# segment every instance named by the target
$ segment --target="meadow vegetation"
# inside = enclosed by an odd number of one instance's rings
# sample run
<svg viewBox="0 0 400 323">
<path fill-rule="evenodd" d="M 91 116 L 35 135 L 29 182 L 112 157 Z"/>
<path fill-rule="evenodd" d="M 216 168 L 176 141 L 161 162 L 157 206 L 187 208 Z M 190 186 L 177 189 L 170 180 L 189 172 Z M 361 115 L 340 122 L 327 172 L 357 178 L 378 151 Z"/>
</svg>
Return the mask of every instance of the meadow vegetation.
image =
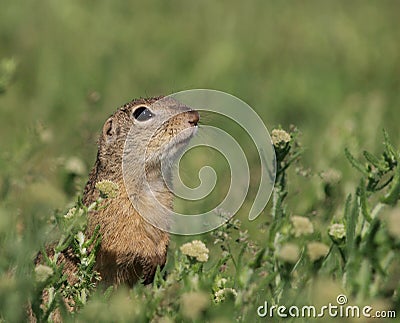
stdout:
<svg viewBox="0 0 400 323">
<path fill-rule="evenodd" d="M 24 321 L 28 300 L 40 319 L 45 320 L 59 306 L 66 321 L 100 321 L 171 322 L 178 321 L 247 322 L 258 321 L 257 308 L 265 302 L 287 306 L 335 303 L 339 294 L 347 295 L 349 304 L 370 305 L 376 310 L 391 309 L 400 314 L 400 210 L 398 204 L 400 189 L 400 107 L 400 30 L 398 26 L 399 3 L 394 1 L 299 1 L 295 2 L 235 1 L 225 4 L 208 1 L 153 1 L 130 3 L 122 1 L 71 1 L 62 3 L 4 0 L 0 6 L 0 322 Z M 252 200 L 228 223 L 215 231 L 192 237 L 172 236 L 166 268 L 157 273 L 153 286 L 137 285 L 133 289 L 105 290 L 94 288 L 97 276 L 93 269 L 93 255 L 86 254 L 86 247 L 97 243 L 98 237 L 83 237 L 87 209 L 78 201 L 89 171 L 95 159 L 96 142 L 102 123 L 119 106 L 136 97 L 166 94 L 192 88 L 207 88 L 225 91 L 242 99 L 255 109 L 269 129 L 284 129 L 291 139 L 275 142 L 278 161 L 278 175 L 272 198 L 263 214 L 252 223 L 247 220 L 246 208 Z M 59 248 L 72 241 L 82 262 L 80 285 L 69 287 L 52 260 L 35 270 L 33 260 L 46 241 L 59 241 Z M 69 313 L 62 308 L 62 293 L 74 296 L 75 312 Z M 42 289 L 52 290 L 54 297 L 44 310 L 38 305 Z M 248 159 L 255 169 L 260 161 L 251 154 Z"/>
</svg>

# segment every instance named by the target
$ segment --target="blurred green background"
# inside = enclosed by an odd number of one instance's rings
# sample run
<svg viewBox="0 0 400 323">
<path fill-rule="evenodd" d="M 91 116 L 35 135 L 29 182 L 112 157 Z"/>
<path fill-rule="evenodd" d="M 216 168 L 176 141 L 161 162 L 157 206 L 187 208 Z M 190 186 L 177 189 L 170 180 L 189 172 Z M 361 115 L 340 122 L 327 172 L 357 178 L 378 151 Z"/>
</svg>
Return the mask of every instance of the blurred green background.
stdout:
<svg viewBox="0 0 400 323">
<path fill-rule="evenodd" d="M 49 1 L 2 1 L 0 17 L 0 59 L 13 58 L 18 65 L 13 80 L 0 97 L 0 145 L 1 149 L 0 196 L 10 202 L 13 213 L 35 216 L 37 212 L 48 212 L 55 207 L 63 207 L 76 191 L 66 180 L 75 175 L 81 180 L 76 187 L 80 190 L 95 159 L 97 137 L 103 121 L 119 106 L 136 97 L 166 94 L 193 88 L 207 88 L 225 91 L 243 99 L 259 113 L 270 130 L 277 125 L 287 128 L 294 123 L 302 133 L 301 141 L 307 149 L 303 158 L 306 165 L 317 172 L 333 166 L 341 168 L 341 172 L 350 176 L 342 147 L 373 150 L 382 141 L 381 130 L 385 126 L 395 143 L 399 143 L 400 69 L 400 31 L 398 19 L 400 4 L 395 1 L 316 1 L 270 2 L 262 1 L 218 3 L 211 1 L 151 1 L 147 2 L 103 1 L 71 1 L 60 3 Z"/>
<path fill-rule="evenodd" d="M 0 97 L 0 266 L 5 271 L 17 259 L 28 264 L 43 235 L 42 225 L 56 209 L 64 210 L 82 188 L 95 158 L 98 133 L 104 120 L 118 107 L 134 98 L 166 94 L 193 88 L 209 88 L 228 92 L 244 100 L 258 112 L 270 130 L 279 125 L 286 129 L 293 123 L 301 130 L 300 140 L 306 149 L 299 173 L 310 173 L 313 180 L 321 171 L 332 168 L 339 169 L 344 183 L 344 191 L 353 186 L 358 176 L 345 160 L 343 148 L 347 146 L 357 155 L 364 149 L 377 151 L 382 140 L 382 128 L 386 128 L 395 144 L 400 143 L 400 33 L 399 22 L 400 2 L 396 1 L 197 1 L 76 1 L 19 1 L 3 0 L 0 5 L 0 60 L 13 58 L 17 65 L 14 76 Z M 289 201 L 300 214 L 310 211 L 323 188 L 300 176 L 294 179 L 293 196 Z"/>
</svg>

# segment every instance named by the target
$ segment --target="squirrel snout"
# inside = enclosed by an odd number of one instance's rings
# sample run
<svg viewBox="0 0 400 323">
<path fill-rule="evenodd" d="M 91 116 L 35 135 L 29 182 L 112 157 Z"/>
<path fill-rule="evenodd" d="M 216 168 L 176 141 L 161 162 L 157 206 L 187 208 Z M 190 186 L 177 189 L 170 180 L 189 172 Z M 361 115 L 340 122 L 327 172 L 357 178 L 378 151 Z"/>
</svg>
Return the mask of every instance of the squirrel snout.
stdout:
<svg viewBox="0 0 400 323">
<path fill-rule="evenodd" d="M 193 126 L 197 126 L 200 117 L 198 112 L 194 110 L 192 110 L 188 112 L 189 119 L 188 122 Z"/>
</svg>

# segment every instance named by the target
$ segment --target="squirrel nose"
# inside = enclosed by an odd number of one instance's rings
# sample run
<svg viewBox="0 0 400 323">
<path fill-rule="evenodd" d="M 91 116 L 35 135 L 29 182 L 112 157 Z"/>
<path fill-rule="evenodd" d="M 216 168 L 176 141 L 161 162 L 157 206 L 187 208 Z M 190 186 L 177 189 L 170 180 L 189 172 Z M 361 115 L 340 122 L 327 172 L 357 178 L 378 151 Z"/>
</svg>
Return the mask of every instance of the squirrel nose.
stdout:
<svg viewBox="0 0 400 323">
<path fill-rule="evenodd" d="M 194 110 L 192 110 L 188 112 L 189 117 L 189 121 L 188 122 L 193 126 L 197 126 L 200 117 L 198 112 Z"/>
</svg>

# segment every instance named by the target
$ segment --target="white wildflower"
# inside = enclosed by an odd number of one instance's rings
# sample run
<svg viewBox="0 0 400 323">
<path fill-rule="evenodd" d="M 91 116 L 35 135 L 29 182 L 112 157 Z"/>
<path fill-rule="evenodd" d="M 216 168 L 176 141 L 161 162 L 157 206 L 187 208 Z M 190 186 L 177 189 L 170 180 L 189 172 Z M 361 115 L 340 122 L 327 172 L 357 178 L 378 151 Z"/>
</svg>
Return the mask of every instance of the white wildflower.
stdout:
<svg viewBox="0 0 400 323">
<path fill-rule="evenodd" d="M 208 307 L 209 303 L 209 297 L 206 293 L 202 292 L 189 292 L 181 295 L 181 304 L 182 314 L 186 317 L 192 320 L 196 320 L 200 316 L 202 311 L 203 311 Z"/>
<path fill-rule="evenodd" d="M 346 236 L 346 232 L 344 224 L 336 223 L 332 224 L 331 224 L 329 228 L 329 235 L 339 240 L 345 237 Z"/>
<path fill-rule="evenodd" d="M 73 208 L 70 208 L 64 216 L 65 218 L 70 219 L 74 217 L 75 215 L 79 216 L 83 215 L 84 211 L 84 210 L 80 208 L 78 209 L 75 207 L 71 207 Z"/>
<path fill-rule="evenodd" d="M 286 262 L 291 263 L 296 263 L 299 258 L 300 252 L 299 248 L 296 244 L 290 243 L 285 243 L 279 250 L 277 254 L 278 258 Z"/>
<path fill-rule="evenodd" d="M 66 214 L 63 216 L 66 218 L 71 218 L 75 215 L 76 209 L 76 207 L 71 207 L 73 208 L 70 208 Z"/>
<path fill-rule="evenodd" d="M 320 175 L 323 181 L 328 184 L 337 184 L 342 178 L 342 173 L 338 170 L 332 168 L 325 171 L 320 174 Z"/>
<path fill-rule="evenodd" d="M 77 157 L 69 157 L 65 163 L 65 169 L 70 173 L 79 175 L 83 175 L 87 173 L 86 167 L 83 161 Z"/>
<path fill-rule="evenodd" d="M 311 261 L 315 261 L 327 255 L 329 251 L 329 247 L 326 244 L 318 242 L 311 242 L 307 244 L 307 247 L 308 255 Z"/>
<path fill-rule="evenodd" d="M 196 258 L 197 261 L 201 262 L 205 262 L 208 260 L 209 254 L 208 256 L 209 251 L 205 244 L 199 240 L 195 240 L 193 241 L 185 244 L 180 247 L 181 252 L 186 255 L 191 257 Z"/>
<path fill-rule="evenodd" d="M 271 138 L 274 146 L 278 148 L 283 148 L 287 145 L 286 144 L 290 142 L 291 138 L 290 134 L 285 131 L 286 130 L 278 129 L 273 129 L 271 133 Z"/>
<path fill-rule="evenodd" d="M 85 240 L 85 237 L 82 231 L 80 231 L 76 234 L 76 238 L 80 247 L 82 246 Z"/>
<path fill-rule="evenodd" d="M 310 234 L 314 232 L 313 224 L 311 222 L 307 217 L 297 216 L 292 216 L 291 219 L 293 225 L 295 237 L 300 237 L 298 236 Z"/>
<path fill-rule="evenodd" d="M 226 278 L 223 278 L 219 279 L 216 283 L 217 287 L 220 289 L 224 288 L 227 282 L 227 279 Z"/>
<path fill-rule="evenodd" d="M 40 264 L 35 267 L 35 271 L 36 279 L 38 282 L 43 282 L 47 280 L 52 274 L 53 276 L 53 269 L 47 266 Z"/>
<path fill-rule="evenodd" d="M 109 180 L 103 180 L 98 182 L 97 182 L 95 186 L 99 191 L 107 197 L 110 198 L 114 198 L 118 195 L 119 191 L 119 188 L 118 184 L 113 182 Z"/>
<path fill-rule="evenodd" d="M 238 295 L 236 290 L 232 288 L 224 288 L 215 292 L 214 296 L 215 298 L 215 302 L 218 303 L 224 301 L 229 294 L 233 295 L 235 297 Z"/>
</svg>

